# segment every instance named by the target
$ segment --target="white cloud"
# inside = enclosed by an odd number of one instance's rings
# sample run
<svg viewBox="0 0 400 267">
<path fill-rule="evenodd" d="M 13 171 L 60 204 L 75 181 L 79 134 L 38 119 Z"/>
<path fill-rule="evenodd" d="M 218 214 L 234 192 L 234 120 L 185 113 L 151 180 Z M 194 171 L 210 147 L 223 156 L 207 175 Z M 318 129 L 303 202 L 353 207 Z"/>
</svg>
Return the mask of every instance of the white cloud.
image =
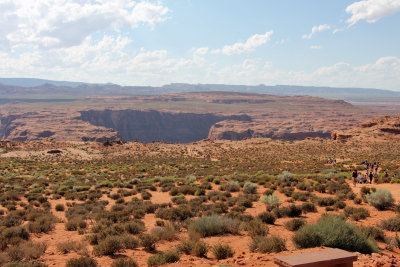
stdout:
<svg viewBox="0 0 400 267">
<path fill-rule="evenodd" d="M 156 24 L 166 19 L 165 17 L 169 10 L 160 3 L 144 2 L 135 2 L 128 0 L 117 0 L 113 1 L 95 0 L 39 0 L 35 1 L 15 0 L 3 0 L 0 4 L 0 21 L 1 25 L 0 36 L 0 44 L 3 48 L 8 47 L 18 47 L 22 46 L 52 48 L 75 46 L 81 44 L 87 37 L 99 32 L 110 31 L 118 31 L 125 27 L 132 29 L 137 27 L 142 24 L 149 24 L 152 28 Z"/>
<path fill-rule="evenodd" d="M 361 20 L 365 20 L 370 23 L 373 23 L 385 17 L 391 16 L 396 13 L 400 11 L 400 0 L 362 0 L 364 1 L 359 1 L 352 4 L 347 7 L 346 10 L 347 13 L 351 14 L 351 16 L 347 21 L 348 25 L 353 25 Z"/>
<path fill-rule="evenodd" d="M 208 47 L 201 47 L 199 48 L 194 51 L 195 56 L 196 55 L 203 55 L 208 54 L 206 53 L 210 50 L 209 49 Z"/>
<path fill-rule="evenodd" d="M 310 49 L 316 49 L 317 50 L 322 48 L 323 47 L 318 45 L 317 45 L 310 46 Z"/>
<path fill-rule="evenodd" d="M 222 53 L 226 55 L 240 54 L 254 51 L 256 48 L 266 43 L 271 39 L 271 36 L 273 33 L 272 29 L 271 31 L 267 32 L 264 34 L 256 34 L 248 38 L 246 42 L 245 43 L 239 42 L 232 45 L 227 45 L 222 48 Z"/>
<path fill-rule="evenodd" d="M 317 26 L 313 26 L 310 34 L 304 34 L 302 37 L 302 39 L 311 39 L 313 35 L 319 32 L 322 32 L 331 28 L 329 25 L 325 24 Z"/>
</svg>

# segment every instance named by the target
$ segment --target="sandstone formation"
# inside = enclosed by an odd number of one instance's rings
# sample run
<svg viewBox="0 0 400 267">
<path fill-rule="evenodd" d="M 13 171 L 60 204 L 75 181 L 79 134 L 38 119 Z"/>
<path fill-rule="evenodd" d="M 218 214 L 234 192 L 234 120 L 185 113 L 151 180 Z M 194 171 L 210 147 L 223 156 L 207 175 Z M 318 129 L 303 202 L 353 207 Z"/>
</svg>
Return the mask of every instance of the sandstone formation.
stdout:
<svg viewBox="0 0 400 267">
<path fill-rule="evenodd" d="M 208 92 L 206 93 L 191 93 L 150 96 L 112 97 L 94 97 L 68 102 L 14 103 L 0 105 L 0 139 L 6 139 L 22 141 L 48 139 L 78 141 L 100 141 L 121 139 L 127 141 L 140 141 L 144 142 L 161 141 L 175 143 L 196 141 L 207 138 L 213 140 L 223 139 L 238 140 L 249 138 L 266 137 L 276 139 L 298 140 L 308 138 L 330 138 L 332 130 L 347 130 L 358 126 L 364 120 L 379 116 L 374 112 L 363 110 L 341 100 L 330 100 L 316 97 L 302 96 L 276 96 L 270 95 L 227 92 Z M 345 138 L 340 136 L 335 139 Z"/>
<path fill-rule="evenodd" d="M 386 116 L 381 118 L 369 120 L 364 122 L 357 128 L 344 131 L 340 131 L 336 130 L 332 132 L 331 137 L 334 140 L 342 140 L 351 138 L 358 139 L 365 139 L 371 138 L 379 140 L 400 140 L 400 117 L 394 117 Z"/>
</svg>

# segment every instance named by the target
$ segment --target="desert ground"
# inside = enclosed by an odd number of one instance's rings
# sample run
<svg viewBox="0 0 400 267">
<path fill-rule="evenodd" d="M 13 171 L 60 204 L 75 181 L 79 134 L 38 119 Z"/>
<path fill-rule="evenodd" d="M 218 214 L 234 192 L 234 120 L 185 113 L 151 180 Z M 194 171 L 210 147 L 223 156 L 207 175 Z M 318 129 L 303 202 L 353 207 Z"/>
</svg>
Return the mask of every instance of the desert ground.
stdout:
<svg viewBox="0 0 400 267">
<path fill-rule="evenodd" d="M 0 217 L 1 245 L 0 264 L 6 266 L 97 266 L 128 266 L 154 266 L 166 264 L 170 266 L 275 266 L 273 257 L 338 247 L 353 251 L 360 256 L 354 266 L 398 266 L 400 262 L 399 238 L 396 231 L 400 230 L 400 184 L 398 178 L 391 176 L 400 174 L 400 143 L 386 140 L 364 139 L 329 140 L 317 138 L 299 141 L 284 141 L 260 138 L 240 141 L 213 141 L 207 140 L 186 144 L 151 143 L 147 144 L 136 142 L 123 143 L 65 142 L 46 141 L 28 142 L 2 142 L 0 152 L 1 213 Z M 347 237 L 352 242 L 309 243 L 306 228 L 317 224 L 322 217 L 338 221 L 338 227 L 350 227 L 354 233 Z M 352 184 L 351 175 L 354 168 L 365 174 L 364 160 L 379 162 L 378 177 L 372 184 Z M 383 189 L 390 192 L 393 199 L 387 206 L 378 206 L 370 197 Z M 327 163 L 327 158 L 335 159 L 335 163 Z"/>
</svg>

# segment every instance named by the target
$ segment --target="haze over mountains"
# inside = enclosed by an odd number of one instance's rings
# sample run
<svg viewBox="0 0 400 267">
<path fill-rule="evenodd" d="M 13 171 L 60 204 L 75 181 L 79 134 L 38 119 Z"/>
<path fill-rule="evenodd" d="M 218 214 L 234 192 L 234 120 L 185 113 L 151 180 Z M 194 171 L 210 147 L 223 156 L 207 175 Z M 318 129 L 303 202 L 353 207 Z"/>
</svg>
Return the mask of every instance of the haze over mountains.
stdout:
<svg viewBox="0 0 400 267">
<path fill-rule="evenodd" d="M 40 79 L 22 78 L 0 78 L 0 103 L 11 102 L 17 100 L 22 100 L 27 101 L 37 99 L 50 99 L 69 98 L 73 99 L 98 95 L 102 96 L 113 95 L 152 95 L 189 92 L 228 91 L 252 93 L 258 93 L 287 96 L 300 95 L 305 95 L 359 102 L 382 101 L 386 101 L 391 102 L 400 101 L 400 92 L 387 90 L 359 88 L 343 88 L 304 86 L 282 85 L 269 86 L 261 84 L 255 86 L 247 85 L 206 84 L 196 84 L 174 83 L 158 87 L 150 86 L 122 86 L 115 84 L 94 84 L 79 82 L 57 81 Z"/>
</svg>

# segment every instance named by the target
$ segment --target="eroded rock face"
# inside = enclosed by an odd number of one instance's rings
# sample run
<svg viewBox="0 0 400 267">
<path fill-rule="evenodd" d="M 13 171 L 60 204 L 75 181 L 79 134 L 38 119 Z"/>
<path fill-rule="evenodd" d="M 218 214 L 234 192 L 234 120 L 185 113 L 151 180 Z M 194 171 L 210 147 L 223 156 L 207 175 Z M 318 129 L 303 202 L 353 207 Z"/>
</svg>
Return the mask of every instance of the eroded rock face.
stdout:
<svg viewBox="0 0 400 267">
<path fill-rule="evenodd" d="M 99 141 L 114 140 L 119 138 L 118 132 L 112 129 L 103 127 L 97 127 L 89 123 L 73 119 L 68 113 L 64 114 L 40 113 L 31 112 L 7 116 L 0 117 L 0 139 L 7 139 L 15 141 L 29 141 L 45 139 L 50 139 L 70 141 Z"/>
<path fill-rule="evenodd" d="M 154 110 L 147 111 L 133 110 L 90 110 L 81 112 L 80 120 L 88 122 L 94 125 L 114 129 L 119 133 L 123 140 L 130 141 L 139 141 L 143 142 L 162 141 L 174 143 L 182 142 L 185 143 L 201 140 L 207 138 L 210 128 L 217 122 L 227 119 L 242 121 L 251 121 L 250 117 L 246 115 L 219 116 L 214 114 L 177 113 L 161 112 Z"/>
<path fill-rule="evenodd" d="M 345 131 L 333 131 L 331 137 L 334 140 L 342 140 L 352 138 L 364 139 L 366 138 L 370 139 L 385 140 L 395 140 L 400 139 L 400 117 L 396 117 L 384 116 L 386 117 L 375 119 L 369 120 L 362 123 L 360 128 L 356 128 Z"/>
</svg>

